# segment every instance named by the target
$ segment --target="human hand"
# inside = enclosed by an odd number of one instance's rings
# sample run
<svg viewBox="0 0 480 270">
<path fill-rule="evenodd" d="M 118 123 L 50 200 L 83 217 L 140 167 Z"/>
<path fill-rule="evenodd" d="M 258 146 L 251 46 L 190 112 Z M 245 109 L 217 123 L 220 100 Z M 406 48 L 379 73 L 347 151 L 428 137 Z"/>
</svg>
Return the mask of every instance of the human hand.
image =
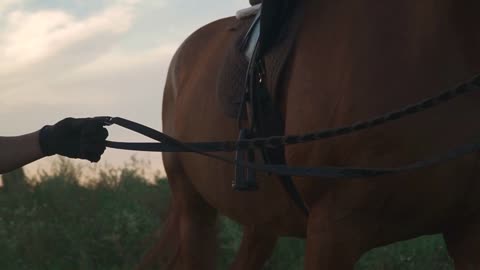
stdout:
<svg viewBox="0 0 480 270">
<path fill-rule="evenodd" d="M 40 131 L 39 139 L 42 152 L 46 156 L 57 154 L 72 158 L 86 159 L 92 162 L 98 162 L 100 159 L 106 148 L 106 139 L 108 136 L 108 132 L 106 128 L 104 128 L 104 123 L 96 119 L 90 118 L 66 118 L 51 126 L 45 126 Z"/>
</svg>

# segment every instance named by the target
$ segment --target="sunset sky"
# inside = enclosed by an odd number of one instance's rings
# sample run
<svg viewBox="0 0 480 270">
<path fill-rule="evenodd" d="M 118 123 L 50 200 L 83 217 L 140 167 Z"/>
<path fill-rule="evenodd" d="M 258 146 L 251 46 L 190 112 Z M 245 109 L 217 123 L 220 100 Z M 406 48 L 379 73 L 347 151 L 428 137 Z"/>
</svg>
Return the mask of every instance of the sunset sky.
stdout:
<svg viewBox="0 0 480 270">
<path fill-rule="evenodd" d="M 119 116 L 143 123 L 157 129 L 161 129 L 161 104 L 164 82 L 169 62 L 176 49 L 185 38 L 200 26 L 219 18 L 234 15 L 237 10 L 248 6 L 248 0 L 52 0 L 0 0 L 0 110 L 1 136 L 13 136 L 31 132 L 69 116 L 80 117 L 103 115 Z M 114 165 L 123 165 L 134 153 L 137 158 L 151 160 L 153 169 L 161 169 L 160 155 L 108 150 L 101 161 Z M 117 128 L 109 128 L 111 140 L 144 140 L 143 138 Z M 47 166 L 54 158 L 47 158 L 26 167 L 31 171 Z"/>
</svg>

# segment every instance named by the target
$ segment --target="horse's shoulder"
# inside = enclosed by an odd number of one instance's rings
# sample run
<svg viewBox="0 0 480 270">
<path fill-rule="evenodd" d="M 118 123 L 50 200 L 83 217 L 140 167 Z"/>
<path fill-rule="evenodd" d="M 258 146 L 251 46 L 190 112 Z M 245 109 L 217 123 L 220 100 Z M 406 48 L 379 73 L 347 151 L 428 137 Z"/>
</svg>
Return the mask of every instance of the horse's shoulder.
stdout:
<svg viewBox="0 0 480 270">
<path fill-rule="evenodd" d="M 212 41 L 213 37 L 220 36 L 227 34 L 231 31 L 235 29 L 238 20 L 234 17 L 226 17 L 228 18 L 223 18 L 209 23 L 201 27 L 195 31 L 185 40 L 183 44 L 188 44 L 192 42 L 197 42 L 201 41 L 205 42 Z"/>
<path fill-rule="evenodd" d="M 191 33 L 181 44 L 172 58 L 169 70 L 169 77 L 176 82 L 175 86 L 181 86 L 181 82 L 184 82 L 188 75 L 188 71 L 195 67 L 203 64 L 206 56 L 220 53 L 219 46 L 222 47 L 226 38 L 228 38 L 234 30 L 238 23 L 238 19 L 234 17 L 227 17 L 214 21 L 203 26 Z"/>
<path fill-rule="evenodd" d="M 212 48 L 212 42 L 216 42 L 228 33 L 229 29 L 235 25 L 236 17 L 227 17 L 229 18 L 224 18 L 214 21 L 203 26 L 196 30 L 187 37 L 182 43 L 177 50 L 174 56 L 173 60 L 176 62 L 182 61 L 182 59 L 187 59 L 190 61 L 202 55 L 202 51 Z"/>
</svg>

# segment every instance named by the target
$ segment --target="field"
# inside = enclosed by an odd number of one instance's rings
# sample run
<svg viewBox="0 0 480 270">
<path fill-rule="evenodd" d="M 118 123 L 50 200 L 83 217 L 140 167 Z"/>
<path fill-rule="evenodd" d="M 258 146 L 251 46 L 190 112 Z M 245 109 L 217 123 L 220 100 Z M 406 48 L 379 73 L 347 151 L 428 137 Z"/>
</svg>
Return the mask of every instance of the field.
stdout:
<svg viewBox="0 0 480 270">
<path fill-rule="evenodd" d="M 139 166 L 127 166 L 123 168 L 99 169 L 87 184 L 80 184 L 80 171 L 63 159 L 52 173 L 44 173 L 33 179 L 27 179 L 21 170 L 4 176 L 4 180 L 7 184 L 0 192 L 0 270 L 66 270 L 115 270 L 132 269 L 142 254 L 151 243 L 150 236 L 161 225 L 167 209 L 170 195 L 167 182 L 158 176 L 153 183 L 145 178 Z M 445 248 L 443 240 L 440 236 L 429 236 L 376 249 L 365 255 L 357 265 L 356 270 L 442 270 L 453 269 Z M 303 251 L 303 240 L 295 239 L 282 239 L 278 245 L 272 258 L 264 269 L 289 270 L 302 269 Z M 241 235 L 240 227 L 232 221 L 222 217 L 219 221 L 219 238 L 220 246 L 218 264 L 220 269 L 226 269 L 239 244 Z"/>
</svg>

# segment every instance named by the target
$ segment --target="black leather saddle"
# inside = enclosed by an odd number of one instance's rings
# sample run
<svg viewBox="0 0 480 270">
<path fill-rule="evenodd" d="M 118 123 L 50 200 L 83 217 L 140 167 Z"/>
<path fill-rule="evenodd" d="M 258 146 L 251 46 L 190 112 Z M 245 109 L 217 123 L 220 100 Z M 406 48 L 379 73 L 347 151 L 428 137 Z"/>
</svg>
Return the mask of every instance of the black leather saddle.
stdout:
<svg viewBox="0 0 480 270">
<path fill-rule="evenodd" d="M 284 134 L 284 120 L 275 98 L 282 71 L 288 59 L 293 47 L 301 12 L 295 8 L 295 0 L 263 0 L 261 8 L 253 19 L 241 23 L 242 34 L 238 40 L 234 42 L 231 50 L 227 55 L 224 67 L 220 73 L 217 89 L 220 99 L 229 115 L 237 118 L 240 131 L 238 140 L 259 137 L 265 137 Z M 240 191 L 250 191 L 258 189 L 255 171 L 238 165 L 235 170 L 235 178 L 232 183 L 234 189 Z M 308 210 L 289 176 L 282 176 L 280 179 L 285 189 L 297 206 L 308 215 Z M 260 153 L 265 164 L 285 164 L 284 148 L 277 148 L 273 149 L 262 149 Z M 257 155 L 253 149 L 236 151 L 236 160 L 253 163 Z M 223 100 L 221 91 L 229 91 L 227 95 L 223 92 Z M 251 0 L 251 4 L 260 2 Z"/>
<path fill-rule="evenodd" d="M 217 96 L 226 114 L 233 118 L 238 117 L 240 105 L 246 89 L 248 69 L 254 64 L 254 51 L 256 59 L 264 59 L 266 67 L 266 78 L 268 82 L 268 87 L 271 92 L 272 97 L 275 97 L 275 93 L 282 69 L 286 62 L 293 46 L 295 33 L 295 23 L 293 18 L 296 13 L 294 4 L 295 0 L 263 0 L 261 10 L 254 16 L 238 20 L 234 23 L 236 24 L 229 29 L 233 32 L 233 40 L 227 51 L 224 62 L 217 80 Z"/>
</svg>

